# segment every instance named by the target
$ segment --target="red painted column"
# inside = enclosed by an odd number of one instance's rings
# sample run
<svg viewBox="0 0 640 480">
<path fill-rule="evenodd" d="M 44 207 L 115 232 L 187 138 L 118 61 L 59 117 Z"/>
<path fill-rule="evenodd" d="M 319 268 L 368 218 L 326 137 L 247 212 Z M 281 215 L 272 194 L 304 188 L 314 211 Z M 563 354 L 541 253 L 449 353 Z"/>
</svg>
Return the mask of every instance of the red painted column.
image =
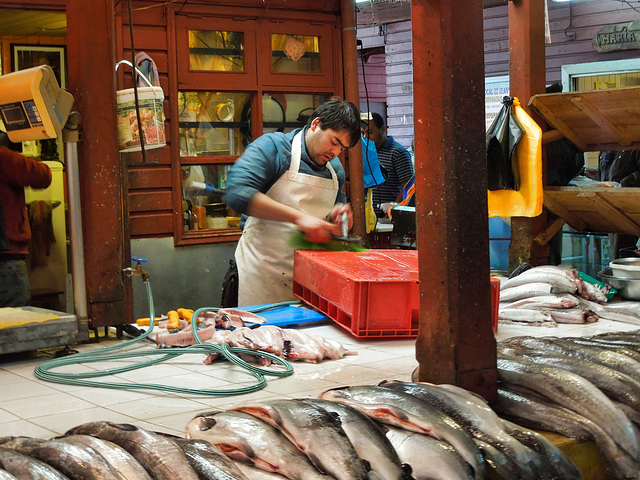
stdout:
<svg viewBox="0 0 640 480">
<path fill-rule="evenodd" d="M 518 97 L 522 105 L 544 130 L 547 123 L 528 108 L 527 104 L 532 95 L 545 92 L 545 46 L 544 23 L 544 2 L 536 0 L 517 0 L 509 2 L 509 31 L 510 87 L 511 96 Z M 548 264 L 549 245 L 541 246 L 534 241 L 535 237 L 545 228 L 547 217 L 545 210 L 541 215 L 535 218 L 515 217 L 511 218 L 511 242 L 509 252 L 509 266 L 511 271 L 523 261 L 535 265 Z"/>
<path fill-rule="evenodd" d="M 359 106 L 359 94 L 356 37 L 356 21 L 354 0 L 341 0 L 342 32 L 343 64 L 343 71 L 345 99 Z M 365 203 L 363 171 L 362 148 L 360 142 L 349 151 L 349 173 L 350 195 L 354 221 L 352 235 L 363 239 L 366 235 L 364 203 Z"/>
<path fill-rule="evenodd" d="M 116 122 L 114 57 L 115 53 L 113 0 L 66 0 L 68 36 L 67 40 L 69 88 L 75 99 L 74 107 L 82 116 L 82 138 L 78 145 L 79 166 L 88 310 L 91 328 L 125 323 L 124 299 L 125 293 L 122 272 L 125 248 L 123 234 L 127 214 L 123 210 L 123 173 L 117 146 Z"/>
<path fill-rule="evenodd" d="M 484 105 L 483 15 L 482 0 L 412 0 L 412 13 L 415 136 L 416 142 L 416 208 L 418 239 L 420 290 L 420 329 L 416 347 L 416 355 L 420 366 L 418 379 L 437 383 L 453 383 L 478 393 L 491 401 L 496 395 L 496 344 L 492 330 L 490 297 L 486 155 L 485 150 Z"/>
</svg>

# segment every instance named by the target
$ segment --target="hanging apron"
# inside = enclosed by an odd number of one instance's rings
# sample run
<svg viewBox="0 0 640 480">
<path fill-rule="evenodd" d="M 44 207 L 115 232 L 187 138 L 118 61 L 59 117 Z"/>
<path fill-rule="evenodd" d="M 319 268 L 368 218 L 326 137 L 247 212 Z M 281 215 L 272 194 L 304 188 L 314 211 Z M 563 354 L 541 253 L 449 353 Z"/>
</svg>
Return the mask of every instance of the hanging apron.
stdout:
<svg viewBox="0 0 640 480">
<path fill-rule="evenodd" d="M 239 277 L 238 306 L 246 306 L 296 300 L 292 292 L 294 249 L 289 245 L 290 238 L 297 228 L 293 223 L 265 220 L 250 216 L 245 225 L 235 253 Z M 294 136 L 292 145 L 291 164 L 289 170 L 276 181 L 265 194 L 272 199 L 318 218 L 326 218 L 333 208 L 339 188 L 339 184 L 336 173 L 330 163 L 326 164 L 331 174 L 331 179 L 314 176 L 300 172 L 302 137 L 302 131 Z"/>
</svg>

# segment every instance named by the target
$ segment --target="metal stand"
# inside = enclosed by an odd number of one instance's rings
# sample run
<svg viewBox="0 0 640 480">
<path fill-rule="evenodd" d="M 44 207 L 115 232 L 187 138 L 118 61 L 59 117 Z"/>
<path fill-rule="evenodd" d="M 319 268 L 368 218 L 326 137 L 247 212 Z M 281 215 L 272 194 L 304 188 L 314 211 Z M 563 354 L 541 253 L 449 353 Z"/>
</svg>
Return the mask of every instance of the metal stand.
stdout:
<svg viewBox="0 0 640 480">
<path fill-rule="evenodd" d="M 81 117 L 78 111 L 72 111 L 63 130 L 63 141 L 65 145 L 65 164 L 67 176 L 67 180 L 71 251 L 71 259 L 73 282 L 74 311 L 78 322 L 78 342 L 88 341 L 89 337 L 84 256 L 84 251 L 81 212 L 77 143 L 80 139 L 80 131 Z"/>
</svg>

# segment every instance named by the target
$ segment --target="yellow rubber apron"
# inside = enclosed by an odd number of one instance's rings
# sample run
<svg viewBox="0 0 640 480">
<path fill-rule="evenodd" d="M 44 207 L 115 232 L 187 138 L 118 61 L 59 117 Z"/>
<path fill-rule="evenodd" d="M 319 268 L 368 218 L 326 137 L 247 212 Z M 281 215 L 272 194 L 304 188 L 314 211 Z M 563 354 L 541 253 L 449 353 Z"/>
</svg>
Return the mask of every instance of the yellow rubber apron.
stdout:
<svg viewBox="0 0 640 480">
<path fill-rule="evenodd" d="M 290 238 L 297 228 L 294 224 L 249 217 L 245 224 L 242 236 L 239 241 L 235 254 L 239 277 L 238 306 L 246 306 L 296 300 L 292 292 L 293 270 L 293 249 L 289 243 Z M 291 163 L 289 170 L 276 181 L 265 195 L 278 202 L 292 207 L 317 218 L 326 218 L 333 208 L 339 187 L 337 176 L 332 166 L 326 163 L 332 175 L 330 179 L 314 176 L 300 172 L 302 137 L 302 131 L 293 137 Z"/>
</svg>

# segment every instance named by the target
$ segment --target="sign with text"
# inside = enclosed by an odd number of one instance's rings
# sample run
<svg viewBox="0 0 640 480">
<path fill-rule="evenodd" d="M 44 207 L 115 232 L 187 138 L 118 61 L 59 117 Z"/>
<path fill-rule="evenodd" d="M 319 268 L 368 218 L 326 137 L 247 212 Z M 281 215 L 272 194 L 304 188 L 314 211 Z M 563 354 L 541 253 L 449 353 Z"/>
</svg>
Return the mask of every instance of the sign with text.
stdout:
<svg viewBox="0 0 640 480">
<path fill-rule="evenodd" d="M 604 26 L 600 30 L 593 39 L 593 45 L 596 51 L 602 53 L 620 50 L 635 49 L 640 49 L 640 21 L 634 21 L 628 23 Z"/>
</svg>

